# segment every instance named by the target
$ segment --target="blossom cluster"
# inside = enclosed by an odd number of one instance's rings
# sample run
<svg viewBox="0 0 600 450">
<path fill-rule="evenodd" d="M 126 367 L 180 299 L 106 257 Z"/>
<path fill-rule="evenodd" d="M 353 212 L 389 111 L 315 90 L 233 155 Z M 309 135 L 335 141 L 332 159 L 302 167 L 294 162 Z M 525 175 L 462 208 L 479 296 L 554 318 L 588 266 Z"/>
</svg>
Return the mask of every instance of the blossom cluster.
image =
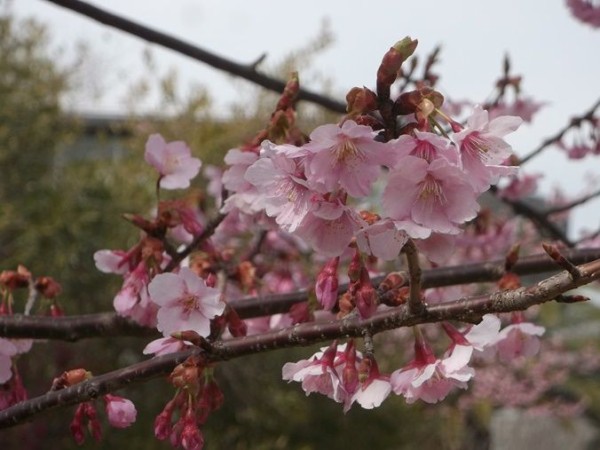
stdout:
<svg viewBox="0 0 600 450">
<path fill-rule="evenodd" d="M 443 97 L 431 88 L 420 86 L 392 101 L 389 88 L 397 76 L 400 63 L 417 43 L 408 38 L 389 50 L 378 73 L 377 95 L 368 89 L 353 88 L 348 97 L 348 114 L 337 124 L 322 125 L 306 135 L 296 128 L 293 98 L 298 89 L 297 78 L 292 77 L 267 127 L 243 147 L 231 149 L 225 156 L 226 170 L 205 166 L 209 193 L 221 215 L 214 229 L 193 199 L 160 200 L 159 189 L 187 189 L 202 165 L 183 142 L 167 142 L 159 135 L 151 135 L 146 144 L 145 160 L 157 170 L 157 210 L 151 219 L 131 215 L 126 218 L 143 231 L 140 241 L 129 250 L 100 250 L 94 255 L 98 270 L 123 276 L 123 286 L 113 301 L 117 313 L 157 329 L 163 336 L 145 346 L 144 354 L 163 355 L 196 345 L 209 352 L 215 341 L 271 331 L 304 322 L 358 317 L 362 320 L 408 301 L 410 313 L 426 312 L 426 303 L 448 299 L 439 289 L 422 292 L 410 272 L 421 254 L 434 265 L 453 259 L 498 257 L 514 242 L 515 224 L 481 212 L 477 199 L 503 176 L 512 176 L 510 184 L 497 190 L 499 197 L 514 200 L 535 191 L 537 176 L 517 175 L 516 159 L 505 137 L 517 129 L 524 120 L 501 112 L 517 112 L 528 120 L 542 106 L 520 97 L 511 105 L 499 101 L 489 112 L 477 105 L 461 123 L 443 105 Z M 355 403 L 368 410 L 379 406 L 393 392 L 408 401 L 440 402 L 456 388 L 464 390 L 475 374 L 476 358 L 492 358 L 495 353 L 502 362 L 536 354 L 543 329 L 513 313 L 510 324 L 500 331 L 500 318 L 484 314 L 480 323 L 458 331 L 449 321 L 440 325 L 451 343 L 444 348 L 429 343 L 421 327 L 414 327 L 414 358 L 397 369 L 378 364 L 370 337 L 365 336 L 365 353 L 358 352 L 353 340 L 339 346 L 337 340 L 306 360 L 283 365 L 283 380 L 300 382 L 306 394 L 318 392 L 341 404 L 347 412 Z M 155 436 L 185 448 L 202 448 L 204 438 L 200 429 L 209 413 L 221 405 L 222 396 L 205 361 L 192 355 L 172 372 L 171 381 L 179 391 L 155 420 Z M 309 290 L 308 300 L 294 305 L 286 313 L 242 319 L 228 301 L 290 291 Z M 378 287 L 372 281 L 387 261 L 395 261 L 403 250 L 408 254 L 408 275 L 391 272 Z M 520 285 L 507 262 L 500 289 L 513 289 Z M 339 271 L 347 268 L 348 286 L 342 293 Z M 317 274 L 306 267 L 316 263 L 323 267 Z M 378 108 L 387 101 L 394 105 L 389 112 Z M 518 84 L 518 79 L 506 76 L 506 83 Z"/>
<path fill-rule="evenodd" d="M 316 392 L 325 395 L 335 401 L 344 404 L 344 411 L 348 411 L 354 402 L 366 409 L 371 409 L 380 405 L 390 393 L 401 394 L 409 404 L 419 400 L 429 403 L 436 403 L 444 398 L 455 388 L 465 389 L 476 372 L 470 365 L 474 356 L 478 355 L 490 359 L 497 351 L 500 359 L 505 362 L 522 356 L 526 357 L 535 354 L 539 348 L 538 336 L 544 333 L 544 328 L 525 322 L 515 322 L 500 331 L 500 320 L 495 315 L 489 314 L 483 317 L 480 323 L 460 331 L 447 322 L 443 323 L 443 327 L 452 342 L 441 358 L 436 357 L 433 350 L 418 328 L 415 328 L 414 357 L 409 363 L 387 375 L 381 373 L 373 355 L 366 357 L 355 350 L 353 342 L 338 346 L 336 342 L 313 355 L 310 359 L 284 365 L 282 371 L 283 380 L 300 382 L 306 395 Z"/>
<path fill-rule="evenodd" d="M 343 254 L 353 239 L 364 253 L 386 260 L 395 259 L 408 238 L 414 238 L 421 249 L 432 261 L 439 262 L 443 260 L 463 224 L 475 217 L 479 208 L 477 198 L 502 176 L 515 173 L 516 167 L 503 165 L 513 151 L 503 138 L 518 127 L 523 120 L 512 116 L 502 116 L 489 120 L 487 111 L 477 106 L 464 127 L 452 121 L 454 131 L 450 138 L 430 131 L 416 131 L 385 142 L 380 141 L 378 133 L 368 126 L 347 119 L 340 125 L 323 125 L 311 132 L 309 142 L 301 146 L 263 141 L 260 151 L 232 149 L 225 158 L 230 167 L 223 175 L 223 184 L 231 193 L 224 206 L 224 212 L 236 208 L 249 215 L 264 211 L 281 229 L 300 237 L 322 256 L 335 257 Z M 375 188 L 382 190 L 379 210 L 375 219 L 367 220 L 358 207 L 373 197 Z M 430 244 L 441 240 L 447 243 L 446 247 Z"/>
</svg>

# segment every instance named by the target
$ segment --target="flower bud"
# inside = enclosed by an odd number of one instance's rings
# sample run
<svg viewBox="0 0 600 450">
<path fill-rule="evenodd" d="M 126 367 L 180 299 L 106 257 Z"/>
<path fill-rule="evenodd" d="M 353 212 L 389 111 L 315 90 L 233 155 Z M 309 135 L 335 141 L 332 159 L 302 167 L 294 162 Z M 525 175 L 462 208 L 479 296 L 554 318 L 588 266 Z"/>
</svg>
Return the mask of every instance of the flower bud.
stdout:
<svg viewBox="0 0 600 450">
<path fill-rule="evenodd" d="M 390 87 L 395 81 L 403 62 L 412 55 L 417 46 L 418 42 L 417 40 L 412 40 L 409 36 L 394 44 L 384 56 L 377 72 L 377 92 L 380 97 L 385 98 L 389 98 Z"/>
<path fill-rule="evenodd" d="M 371 282 L 367 269 L 363 267 L 361 271 L 361 277 L 358 289 L 355 296 L 356 306 L 360 314 L 361 318 L 368 318 L 372 316 L 377 308 L 378 304 L 377 293 Z"/>
<path fill-rule="evenodd" d="M 319 302 L 325 310 L 331 311 L 335 306 L 337 301 L 339 284 L 338 283 L 337 268 L 338 270 L 339 256 L 328 261 L 318 274 L 315 287 L 315 294 Z"/>
<path fill-rule="evenodd" d="M 44 297 L 50 299 L 54 298 L 60 294 L 62 289 L 60 284 L 51 277 L 47 276 L 43 276 L 37 278 L 34 285 L 35 289 Z"/>
<path fill-rule="evenodd" d="M 350 90 L 346 96 L 348 117 L 354 117 L 368 113 L 377 109 L 377 95 L 369 89 L 365 87 L 361 88 L 355 87 Z"/>
</svg>

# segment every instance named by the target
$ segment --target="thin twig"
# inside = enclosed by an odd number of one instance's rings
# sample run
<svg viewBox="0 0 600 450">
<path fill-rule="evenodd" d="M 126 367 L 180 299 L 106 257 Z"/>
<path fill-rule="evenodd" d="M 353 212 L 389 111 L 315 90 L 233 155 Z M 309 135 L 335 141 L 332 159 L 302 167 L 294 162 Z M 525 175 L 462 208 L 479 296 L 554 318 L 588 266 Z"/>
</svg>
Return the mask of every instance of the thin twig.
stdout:
<svg viewBox="0 0 600 450">
<path fill-rule="evenodd" d="M 408 302 L 410 313 L 417 314 L 423 312 L 425 305 L 421 297 L 421 281 L 422 271 L 419 262 L 419 253 L 413 241 L 409 239 L 403 248 L 403 251 L 406 255 L 409 277 L 409 298 Z"/>
<path fill-rule="evenodd" d="M 123 18 L 99 8 L 78 0 L 46 0 L 55 4 L 76 12 L 104 24 L 185 55 L 228 73 L 245 79 L 266 89 L 280 93 L 285 88 L 285 82 L 268 76 L 256 71 L 256 67 L 262 56 L 258 60 L 246 65 L 237 63 L 168 35 Z M 346 113 L 346 105 L 329 97 L 301 88 L 297 98 L 317 104 L 335 112 Z"/>
<path fill-rule="evenodd" d="M 56 408 L 72 405 L 93 399 L 135 383 L 140 383 L 170 373 L 174 367 L 192 355 L 197 355 L 211 363 L 283 348 L 306 346 L 339 338 L 361 337 L 367 330 L 372 336 L 390 329 L 451 320 L 470 320 L 475 315 L 482 316 L 489 313 L 498 313 L 524 310 L 534 305 L 550 301 L 565 292 L 600 279 L 600 259 L 577 267 L 582 276 L 575 280 L 565 271 L 539 282 L 535 286 L 454 301 L 430 306 L 420 314 L 412 314 L 407 306 L 402 306 L 377 313 L 368 319 L 361 319 L 358 315 L 353 318 L 321 323 L 307 323 L 276 331 L 213 343 L 210 352 L 195 349 L 159 357 L 102 375 L 63 390 L 49 392 L 43 395 L 17 404 L 0 412 L 0 428 L 10 427 Z"/>
<path fill-rule="evenodd" d="M 579 122 L 584 119 L 592 117 L 595 112 L 600 106 L 600 99 L 598 99 L 592 106 L 588 111 L 579 116 L 574 118 L 564 127 L 560 130 L 554 135 L 546 139 L 535 149 L 530 153 L 524 157 L 519 159 L 519 165 L 523 165 L 531 159 L 543 151 L 547 147 L 559 141 L 564 135 L 568 131 L 573 127 L 575 123 Z"/>
<path fill-rule="evenodd" d="M 600 196 L 600 190 L 597 191 L 582 197 L 569 203 L 549 209 L 548 209 L 542 213 L 547 216 L 550 215 L 563 212 L 572 209 Z"/>
<path fill-rule="evenodd" d="M 184 259 L 196 249 L 197 249 L 199 245 L 205 241 L 214 233 L 216 229 L 225 218 L 226 214 L 219 213 L 217 217 L 210 221 L 198 236 L 186 247 L 175 255 L 168 264 L 164 270 L 165 272 L 169 272 L 175 269 L 183 259 Z"/>
<path fill-rule="evenodd" d="M 503 202 L 512 208 L 514 213 L 525 217 L 532 221 L 537 228 L 541 231 L 545 231 L 554 239 L 559 240 L 569 247 L 574 247 L 574 243 L 567 237 L 566 233 L 562 230 L 553 222 L 549 220 L 545 213 L 539 211 L 529 205 L 525 202 L 517 199 L 515 200 L 499 196 L 498 193 L 499 192 L 496 186 L 490 186 L 490 192 L 494 194 Z"/>
<path fill-rule="evenodd" d="M 542 243 L 542 246 L 546 252 L 560 267 L 569 272 L 574 279 L 580 278 L 581 274 L 576 265 L 563 255 L 562 255 L 557 246 L 550 243 Z"/>
</svg>

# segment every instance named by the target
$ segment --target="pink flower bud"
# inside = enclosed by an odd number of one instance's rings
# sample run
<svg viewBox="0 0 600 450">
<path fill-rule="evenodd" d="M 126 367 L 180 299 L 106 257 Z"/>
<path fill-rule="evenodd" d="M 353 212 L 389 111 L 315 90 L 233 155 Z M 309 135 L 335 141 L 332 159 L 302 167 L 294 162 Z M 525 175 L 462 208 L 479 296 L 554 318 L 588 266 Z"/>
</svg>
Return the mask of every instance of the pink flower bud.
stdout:
<svg viewBox="0 0 600 450">
<path fill-rule="evenodd" d="M 181 446 L 186 450 L 202 450 L 204 443 L 204 439 L 196 422 L 196 420 L 192 410 L 190 408 L 183 419 L 183 427 L 180 438 L 181 440 Z"/>
<path fill-rule="evenodd" d="M 318 300 L 325 310 L 332 310 L 336 304 L 338 293 L 338 279 L 337 272 L 339 260 L 339 256 L 328 261 L 318 274 L 315 289 L 315 293 Z"/>
<path fill-rule="evenodd" d="M 234 309 L 230 308 L 228 310 L 227 317 L 228 329 L 232 336 L 237 337 L 242 337 L 247 335 L 247 324 L 242 320 Z"/>
<path fill-rule="evenodd" d="M 345 363 L 342 375 L 343 386 L 346 392 L 351 395 L 355 392 L 358 386 L 359 380 L 359 376 L 358 371 L 356 367 L 356 349 L 352 340 L 346 345 L 345 356 L 346 361 Z"/>
<path fill-rule="evenodd" d="M 368 318 L 372 316 L 377 308 L 378 304 L 376 291 L 371 282 L 367 269 L 363 267 L 361 271 L 361 275 L 358 289 L 355 296 L 356 306 L 358 309 L 361 318 Z"/>
<path fill-rule="evenodd" d="M 166 405 L 162 412 L 156 417 L 154 424 L 154 433 L 156 438 L 160 440 L 165 440 L 171 435 L 172 431 L 172 415 L 174 411 L 175 405 L 175 401 L 169 401 Z"/>
<path fill-rule="evenodd" d="M 137 412 L 133 403 L 129 400 L 125 398 L 108 394 L 104 398 L 106 411 L 110 425 L 117 428 L 125 428 L 130 426 L 136 419 Z"/>
</svg>

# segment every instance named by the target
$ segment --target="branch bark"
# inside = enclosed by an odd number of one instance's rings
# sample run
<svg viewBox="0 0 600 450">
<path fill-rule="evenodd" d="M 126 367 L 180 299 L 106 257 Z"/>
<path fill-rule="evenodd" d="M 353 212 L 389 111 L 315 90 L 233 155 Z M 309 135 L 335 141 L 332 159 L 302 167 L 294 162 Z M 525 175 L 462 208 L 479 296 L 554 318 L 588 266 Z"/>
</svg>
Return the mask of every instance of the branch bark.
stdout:
<svg viewBox="0 0 600 450">
<path fill-rule="evenodd" d="M 108 26 L 112 27 L 187 56 L 198 61 L 205 63 L 217 69 L 242 78 L 267 89 L 279 93 L 283 92 L 286 83 L 282 81 L 256 71 L 256 62 L 248 64 L 240 64 L 166 34 L 162 33 L 99 8 L 78 0 L 46 0 L 50 2 L 85 16 Z M 299 89 L 298 99 L 307 101 L 317 104 L 335 112 L 346 113 L 346 105 L 331 98 L 305 89 Z"/>
<path fill-rule="evenodd" d="M 357 317 L 322 323 L 307 323 L 273 332 L 212 343 L 210 353 L 199 348 L 155 358 L 98 376 L 74 386 L 58 391 L 52 391 L 40 396 L 17 404 L 0 412 L 0 428 L 10 427 L 50 410 L 87 401 L 117 390 L 134 383 L 139 383 L 170 373 L 174 367 L 192 355 L 197 355 L 209 362 L 223 361 L 251 354 L 261 353 L 277 349 L 310 345 L 339 338 L 360 337 L 366 332 L 372 336 L 387 330 L 427 323 L 441 322 L 447 320 L 471 320 L 475 316 L 482 316 L 488 313 L 499 313 L 524 310 L 534 305 L 550 301 L 565 292 L 600 279 L 600 259 L 578 266 L 581 276 L 574 280 L 567 270 L 544 280 L 531 287 L 456 300 L 431 306 L 419 313 L 411 313 L 407 305 L 380 312 L 366 320 Z"/>
<path fill-rule="evenodd" d="M 119 316 L 114 313 L 107 312 L 96 314 L 55 318 L 39 316 L 0 316 L 0 337 L 12 338 L 50 339 L 72 341 L 95 337 L 136 336 L 147 337 L 158 336 L 156 330 L 144 327 L 128 319 Z M 440 287 L 470 283 L 491 282 L 500 279 L 504 272 L 504 259 L 486 262 L 426 270 L 422 271 L 421 284 L 422 288 Z M 296 292 L 238 299 L 230 301 L 229 305 L 234 308 L 241 318 L 250 318 L 287 312 L 291 306 L 307 300 L 308 295 L 307 291 L 302 290 Z M 512 271 L 520 276 L 558 271 L 557 264 L 545 254 L 520 258 Z M 581 264 L 600 258 L 600 249 L 564 250 L 563 255 L 575 264 Z M 384 276 L 371 279 L 376 286 L 383 280 Z M 340 285 L 340 292 L 346 292 L 348 285 Z"/>
</svg>

